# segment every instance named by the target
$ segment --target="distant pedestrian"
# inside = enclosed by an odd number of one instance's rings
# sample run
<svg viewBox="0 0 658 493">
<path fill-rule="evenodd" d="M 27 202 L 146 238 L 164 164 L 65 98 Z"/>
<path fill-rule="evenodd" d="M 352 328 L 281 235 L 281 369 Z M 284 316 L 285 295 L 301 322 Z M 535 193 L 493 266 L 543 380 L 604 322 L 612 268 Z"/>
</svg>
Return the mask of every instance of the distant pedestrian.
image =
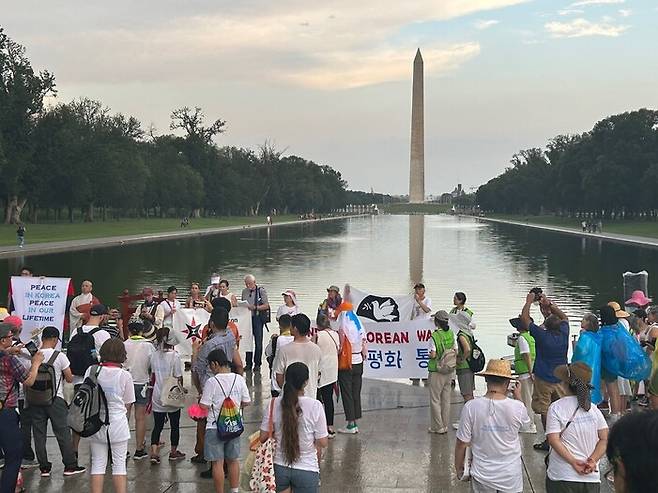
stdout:
<svg viewBox="0 0 658 493">
<path fill-rule="evenodd" d="M 320 362 L 320 374 L 318 386 L 317 399 L 323 403 L 327 425 L 329 438 L 334 438 L 335 434 L 334 427 L 334 388 L 338 379 L 338 355 L 340 340 L 338 333 L 331 328 L 330 320 L 324 315 L 318 318 L 317 323 L 316 343 L 320 349 L 322 355 Z"/>
<path fill-rule="evenodd" d="M 23 223 L 19 223 L 16 231 L 17 237 L 17 241 L 19 248 L 23 248 L 25 244 L 25 237 L 26 229 L 24 224 Z"/>
<path fill-rule="evenodd" d="M 244 277 L 245 288 L 242 292 L 242 300 L 247 302 L 247 306 L 251 312 L 252 318 L 252 332 L 254 340 L 254 351 L 246 351 L 246 364 L 245 368 L 248 372 L 253 368 L 254 371 L 260 371 L 262 362 L 263 336 L 263 329 L 265 324 L 269 322 L 270 305 L 267 292 L 265 288 L 257 285 L 256 279 L 251 273 Z"/>
<path fill-rule="evenodd" d="M 492 360 L 488 361 L 486 370 L 477 375 L 485 378 L 487 389 L 485 396 L 467 401 L 463 406 L 456 436 L 455 453 L 455 469 L 459 478 L 464 477 L 466 452 L 469 446 L 472 452 L 472 461 L 470 465 L 471 491 L 475 493 L 503 492 L 510 493 L 521 493 L 523 489 L 523 472 L 521 458 L 521 446 L 519 438 L 519 430 L 530 425 L 530 418 L 521 400 L 520 388 L 517 384 L 514 388 L 514 400 L 507 397 L 509 384 L 512 377 L 510 363 L 505 360 Z"/>
<path fill-rule="evenodd" d="M 436 328 L 433 332 L 431 340 L 428 345 L 430 358 L 428 363 L 430 406 L 430 426 L 428 431 L 432 433 L 443 434 L 447 433 L 450 416 L 451 394 L 451 383 L 455 374 L 456 361 L 455 338 L 454 332 L 450 328 L 448 322 L 449 317 L 447 312 L 440 310 L 433 317 Z"/>
</svg>

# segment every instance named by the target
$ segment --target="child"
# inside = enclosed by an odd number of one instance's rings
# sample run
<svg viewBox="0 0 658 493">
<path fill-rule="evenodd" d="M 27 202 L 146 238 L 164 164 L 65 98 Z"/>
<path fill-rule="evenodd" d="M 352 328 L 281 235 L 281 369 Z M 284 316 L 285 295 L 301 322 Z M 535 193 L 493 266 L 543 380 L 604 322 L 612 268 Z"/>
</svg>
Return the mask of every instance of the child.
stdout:
<svg viewBox="0 0 658 493">
<path fill-rule="evenodd" d="M 237 408 L 243 408 L 251 403 L 250 395 L 244 378 L 240 375 L 231 372 L 231 361 L 222 349 L 217 349 L 210 352 L 207 358 L 209 367 L 214 376 L 208 379 L 203 389 L 203 393 L 199 403 L 202 408 L 208 410 L 208 416 L 205 435 L 204 452 L 205 459 L 212 462 L 212 471 L 216 493 L 224 493 L 224 460 L 227 464 L 228 474 L 231 493 L 237 493 L 239 489 L 239 479 L 240 469 L 238 460 L 240 456 L 240 436 L 227 441 L 219 440 L 217 422 L 225 398 L 230 397 Z"/>
</svg>

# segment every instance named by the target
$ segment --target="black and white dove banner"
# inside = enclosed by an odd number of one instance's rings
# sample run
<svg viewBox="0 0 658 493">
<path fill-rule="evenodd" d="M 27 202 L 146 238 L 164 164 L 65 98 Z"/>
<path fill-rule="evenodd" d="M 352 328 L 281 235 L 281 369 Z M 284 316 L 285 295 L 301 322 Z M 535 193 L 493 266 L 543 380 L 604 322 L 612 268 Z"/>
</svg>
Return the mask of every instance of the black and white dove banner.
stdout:
<svg viewBox="0 0 658 493">
<path fill-rule="evenodd" d="M 414 294 L 404 295 L 378 295 L 363 291 L 350 286 L 350 293 L 353 307 L 356 314 L 364 324 L 375 322 L 379 323 L 384 322 L 395 322 L 410 321 L 412 316 L 412 311 L 415 303 Z"/>
<path fill-rule="evenodd" d="M 183 356 L 190 356 L 192 353 L 192 341 L 197 338 L 201 338 L 205 333 L 210 315 L 204 308 L 185 308 L 174 311 L 173 328 L 177 333 L 177 337 L 180 342 L 177 347 L 177 351 Z M 236 329 L 240 336 L 240 348 L 241 352 L 248 351 L 253 351 L 253 338 L 251 322 L 251 313 L 247 307 L 233 307 L 229 314 L 229 328 Z"/>
</svg>

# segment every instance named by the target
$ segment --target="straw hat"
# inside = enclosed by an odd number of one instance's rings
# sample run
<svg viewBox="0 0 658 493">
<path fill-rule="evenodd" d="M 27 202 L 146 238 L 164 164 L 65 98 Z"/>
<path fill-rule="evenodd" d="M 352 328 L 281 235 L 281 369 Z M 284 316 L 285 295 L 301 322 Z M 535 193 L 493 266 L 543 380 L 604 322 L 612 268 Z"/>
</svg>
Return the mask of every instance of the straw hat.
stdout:
<svg viewBox="0 0 658 493">
<path fill-rule="evenodd" d="M 619 318 L 624 318 L 631 317 L 629 313 L 621 309 L 621 307 L 618 302 L 614 301 L 610 301 L 607 305 L 614 309 L 615 311 L 615 315 Z"/>
<path fill-rule="evenodd" d="M 583 362 L 579 361 L 568 365 L 561 365 L 555 368 L 554 372 L 554 376 L 563 382 L 569 384 L 574 376 L 583 382 L 588 383 L 591 381 L 592 371 L 590 367 Z"/>
<path fill-rule="evenodd" d="M 487 363 L 486 370 L 475 375 L 482 376 L 491 376 L 504 378 L 508 379 L 512 379 L 511 366 L 510 362 L 506 360 L 500 359 L 490 359 Z"/>
</svg>

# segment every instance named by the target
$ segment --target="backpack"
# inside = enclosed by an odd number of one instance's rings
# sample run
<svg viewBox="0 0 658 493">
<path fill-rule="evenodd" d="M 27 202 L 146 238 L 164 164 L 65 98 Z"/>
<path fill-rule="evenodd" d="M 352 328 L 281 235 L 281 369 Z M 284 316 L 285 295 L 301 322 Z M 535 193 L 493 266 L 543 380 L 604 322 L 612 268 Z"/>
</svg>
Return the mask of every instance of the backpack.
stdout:
<svg viewBox="0 0 658 493">
<path fill-rule="evenodd" d="M 235 404 L 230 395 L 237 379 L 237 375 L 235 375 L 233 383 L 228 394 L 224 390 L 218 378 L 214 377 L 223 393 L 225 397 L 219 411 L 219 415 L 215 415 L 219 440 L 226 441 L 239 437 L 244 431 L 243 419 L 239 408 Z"/>
<path fill-rule="evenodd" d="M 437 372 L 441 374 L 449 374 L 455 371 L 456 365 L 457 355 L 457 351 L 453 348 L 446 348 L 442 345 L 443 352 L 440 358 L 436 364 Z M 439 348 L 434 340 L 436 350 L 438 355 Z"/>
<path fill-rule="evenodd" d="M 343 336 L 344 335 L 338 356 L 338 370 L 352 370 L 352 345 L 346 333 L 343 332 Z"/>
<path fill-rule="evenodd" d="M 272 354 L 266 358 L 266 362 L 267 361 L 270 368 L 271 370 L 276 355 L 277 347 L 277 340 L 279 336 L 277 335 L 273 335 L 272 338 L 271 342 L 272 346 Z"/>
<path fill-rule="evenodd" d="M 80 326 L 75 334 L 70 340 L 67 347 L 67 355 L 70 361 L 73 375 L 80 376 L 84 376 L 87 370 L 93 365 L 98 363 L 96 352 L 95 340 L 93 336 L 95 333 L 104 329 L 97 327 L 88 332 L 84 332 Z"/>
<path fill-rule="evenodd" d="M 24 387 L 26 401 L 31 406 L 51 406 L 59 389 L 56 372 L 54 366 L 56 360 L 61 351 L 54 351 L 49 360 L 41 363 L 38 369 L 36 379 L 31 387 Z"/>
<path fill-rule="evenodd" d="M 99 431 L 103 425 L 109 425 L 109 416 L 107 399 L 103 390 L 98 381 L 98 376 L 101 370 L 101 366 L 93 365 L 90 372 L 78 389 L 74 396 L 69 409 L 67 421 L 70 428 L 82 437 L 90 437 Z"/>
<path fill-rule="evenodd" d="M 469 368 L 472 372 L 477 373 L 483 370 L 485 366 L 486 360 L 484 353 L 481 348 L 477 344 L 477 340 L 474 338 L 463 332 L 459 332 L 463 335 L 468 339 L 471 349 L 471 357 L 467 361 Z"/>
</svg>

